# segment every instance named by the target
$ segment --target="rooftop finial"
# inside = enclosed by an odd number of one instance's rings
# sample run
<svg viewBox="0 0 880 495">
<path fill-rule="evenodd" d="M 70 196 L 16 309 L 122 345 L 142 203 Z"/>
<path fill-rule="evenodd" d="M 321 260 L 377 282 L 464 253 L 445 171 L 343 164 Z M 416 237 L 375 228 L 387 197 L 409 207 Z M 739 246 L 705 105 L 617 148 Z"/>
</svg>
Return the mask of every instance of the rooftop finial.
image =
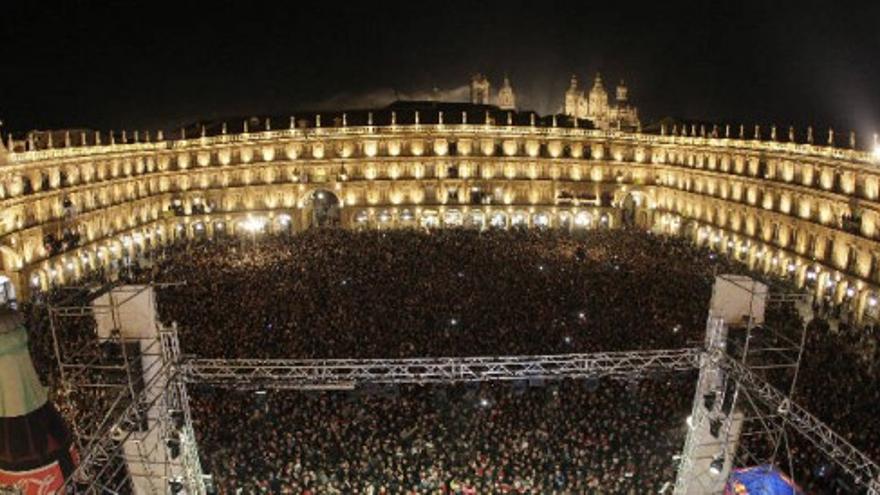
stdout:
<svg viewBox="0 0 880 495">
<path fill-rule="evenodd" d="M 855 149 L 856 147 L 856 132 L 853 130 L 851 130 L 849 136 L 849 145 L 851 149 Z"/>
<path fill-rule="evenodd" d="M 745 139 L 745 135 L 744 124 L 740 124 L 739 129 L 739 138 L 740 140 Z"/>
<path fill-rule="evenodd" d="M 47 148 L 53 148 L 53 135 L 52 131 L 50 131 L 48 132 L 47 143 Z"/>
<path fill-rule="evenodd" d="M 512 125 L 512 114 L 511 112 L 507 112 L 507 125 L 510 126 Z"/>
<path fill-rule="evenodd" d="M 725 138 L 728 139 L 730 138 L 730 126 L 731 125 L 727 124 L 725 126 Z"/>
<path fill-rule="evenodd" d="M 87 144 L 87 140 L 86 133 L 85 131 L 81 131 L 80 136 L 80 146 L 86 146 Z"/>
<path fill-rule="evenodd" d="M 834 131 L 832 127 L 829 127 L 828 132 L 828 137 L 827 142 L 828 146 L 834 146 Z"/>
<path fill-rule="evenodd" d="M 201 125 L 200 136 L 201 138 L 205 138 L 206 136 L 206 128 L 204 124 Z"/>
<path fill-rule="evenodd" d="M 10 152 L 14 152 L 14 142 L 13 137 L 11 131 L 7 136 L 7 151 Z M 876 134 L 875 137 L 876 139 Z"/>
<path fill-rule="evenodd" d="M 164 141 L 164 133 L 162 129 L 159 129 L 157 132 L 157 141 L 160 142 Z"/>
<path fill-rule="evenodd" d="M 64 137 L 64 147 L 69 149 L 72 145 L 70 132 L 69 130 L 65 130 Z"/>
<path fill-rule="evenodd" d="M 420 113 L 417 109 L 414 114 L 414 121 L 417 126 L 420 124 Z"/>
<path fill-rule="evenodd" d="M 776 141 L 777 139 L 777 127 L 774 123 L 771 127 L 771 139 L 772 141 Z"/>
<path fill-rule="evenodd" d="M 271 120 L 268 116 L 265 120 L 264 126 L 264 130 L 266 131 L 270 131 L 271 129 Z"/>
<path fill-rule="evenodd" d="M 95 130 L 95 145 L 100 145 L 102 144 L 100 131 Z"/>
<path fill-rule="evenodd" d="M 344 112 L 342 115 L 342 125 L 343 127 L 347 127 L 347 114 Z"/>
<path fill-rule="evenodd" d="M 795 142 L 795 131 L 793 126 L 789 126 L 788 135 L 789 142 Z"/>
<path fill-rule="evenodd" d="M 760 125 L 758 124 L 757 123 L 754 127 L 754 139 L 756 140 L 760 140 L 761 138 Z"/>
<path fill-rule="evenodd" d="M 116 144 L 115 137 L 115 132 L 111 129 L 109 133 L 110 140 L 110 144 L 111 146 Z"/>
<path fill-rule="evenodd" d="M 391 125 L 396 125 L 396 111 L 392 111 L 391 114 Z"/>
<path fill-rule="evenodd" d="M 221 133 L 222 135 L 226 135 L 228 131 L 227 127 L 227 123 L 224 121 L 222 124 L 221 129 Z"/>
<path fill-rule="evenodd" d="M 552 127 L 557 127 L 557 116 L 554 114 L 552 118 Z"/>
<path fill-rule="evenodd" d="M 373 114 L 372 112 L 368 112 L 368 120 L 367 122 L 368 126 L 373 126 Z"/>
<path fill-rule="evenodd" d="M 466 111 L 462 111 L 462 124 L 467 124 L 467 113 Z"/>
<path fill-rule="evenodd" d="M 442 110 L 438 112 L 438 123 L 439 125 L 443 125 L 444 121 L 444 114 Z"/>
<path fill-rule="evenodd" d="M 249 133 L 248 121 L 246 118 L 243 122 L 243 133 L 245 133 L 245 134 Z"/>
<path fill-rule="evenodd" d="M 295 117 L 292 115 L 291 114 L 290 119 L 289 128 L 291 129 L 295 129 Z"/>
<path fill-rule="evenodd" d="M 122 131 L 121 140 L 122 140 L 122 144 L 126 144 L 128 143 L 127 132 L 124 128 Z"/>
<path fill-rule="evenodd" d="M 137 143 L 139 142 L 139 130 L 135 130 L 134 133 L 134 142 Z"/>
<path fill-rule="evenodd" d="M 665 136 L 666 134 L 666 124 L 662 122 L 661 121 L 660 128 L 660 134 L 661 136 Z"/>
<path fill-rule="evenodd" d="M 814 141 L 813 128 L 812 126 L 808 126 L 807 131 L 807 143 L 811 144 L 812 145 Z"/>
</svg>

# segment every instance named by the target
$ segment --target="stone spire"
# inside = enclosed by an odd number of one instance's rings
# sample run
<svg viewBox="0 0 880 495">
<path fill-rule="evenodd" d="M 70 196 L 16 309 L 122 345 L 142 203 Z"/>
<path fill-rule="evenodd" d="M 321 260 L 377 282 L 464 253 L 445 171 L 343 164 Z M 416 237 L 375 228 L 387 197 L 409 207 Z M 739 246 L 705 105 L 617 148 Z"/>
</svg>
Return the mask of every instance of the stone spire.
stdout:
<svg viewBox="0 0 880 495">
<path fill-rule="evenodd" d="M 813 126 L 808 126 L 807 131 L 807 143 L 811 144 L 811 146 L 814 142 Z"/>
<path fill-rule="evenodd" d="M 516 106 L 515 94 L 510 83 L 509 78 L 505 75 L 502 86 L 499 90 L 497 98 L 498 107 L 503 110 L 515 110 Z"/>
</svg>

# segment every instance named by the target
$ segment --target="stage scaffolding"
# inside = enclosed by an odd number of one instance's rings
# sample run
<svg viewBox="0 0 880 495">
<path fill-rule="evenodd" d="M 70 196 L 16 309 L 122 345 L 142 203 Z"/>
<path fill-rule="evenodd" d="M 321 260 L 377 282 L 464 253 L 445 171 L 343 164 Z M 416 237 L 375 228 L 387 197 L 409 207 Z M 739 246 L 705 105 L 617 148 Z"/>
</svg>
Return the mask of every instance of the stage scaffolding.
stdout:
<svg viewBox="0 0 880 495">
<path fill-rule="evenodd" d="M 168 493 L 179 487 L 188 494 L 206 493 L 193 431 L 185 382 L 179 378 L 180 355 L 176 327 L 155 327 L 148 336 L 134 337 L 123 333 L 124 317 L 119 309 L 138 298 L 146 299 L 155 310 L 151 286 L 122 286 L 107 284 L 63 289 L 65 294 L 47 307 L 58 373 L 57 395 L 53 397 L 74 431 L 75 444 L 80 457 L 79 464 L 63 489 L 68 492 L 89 494 Z M 101 318 L 112 329 L 102 334 L 98 322 Z"/>
<path fill-rule="evenodd" d="M 189 383 L 245 390 L 286 389 L 350 389 L 369 384 L 426 384 L 539 379 L 549 380 L 594 378 L 641 379 L 664 373 L 695 372 L 708 362 L 724 373 L 735 403 L 731 408 L 762 425 L 767 431 L 780 432 L 782 441 L 789 430 L 804 436 L 872 495 L 880 495 L 880 467 L 789 398 L 792 388 L 781 389 L 766 377 L 799 364 L 802 340 L 764 340 L 770 333 L 746 335 L 750 351 L 741 353 L 735 343 L 721 352 L 707 339 L 702 347 L 686 349 L 528 356 L 460 357 L 398 359 L 335 359 L 313 360 L 266 359 L 184 359 L 180 355 L 176 327 L 160 327 L 156 340 L 139 344 L 137 358 L 118 336 L 111 338 L 111 344 L 96 342 L 91 353 L 75 348 L 68 353 L 62 352 L 66 332 L 74 332 L 66 337 L 78 337 L 80 318 L 90 319 L 83 305 L 57 305 L 50 308 L 57 357 L 62 376 L 60 405 L 73 415 L 81 463 L 69 485 L 73 493 L 129 493 L 131 454 L 122 447 L 134 435 L 144 435 L 157 428 L 164 439 L 173 431 L 183 440 L 180 446 L 183 472 L 171 473 L 169 462 L 153 465 L 143 462 L 151 458 L 150 452 L 136 453 L 137 461 L 153 469 L 155 493 L 174 493 L 173 484 L 189 493 L 207 493 L 192 429 L 186 388 Z M 92 390 L 102 390 L 98 418 L 85 421 L 75 408 L 82 396 L 93 397 Z M 155 354 L 154 369 L 137 369 L 143 355 Z M 775 358 L 768 360 L 753 358 L 766 352 Z M 110 288 L 91 288 L 91 297 Z"/>
<path fill-rule="evenodd" d="M 279 359 L 194 359 L 183 363 L 183 378 L 189 382 L 245 389 L 351 388 L 359 384 L 418 384 L 539 379 L 588 378 L 608 377 L 622 379 L 639 378 L 664 372 L 676 372 L 696 369 L 700 353 L 699 349 L 679 349 L 675 350 L 641 351 L 554 355 L 444 358 L 291 360 Z"/>
</svg>

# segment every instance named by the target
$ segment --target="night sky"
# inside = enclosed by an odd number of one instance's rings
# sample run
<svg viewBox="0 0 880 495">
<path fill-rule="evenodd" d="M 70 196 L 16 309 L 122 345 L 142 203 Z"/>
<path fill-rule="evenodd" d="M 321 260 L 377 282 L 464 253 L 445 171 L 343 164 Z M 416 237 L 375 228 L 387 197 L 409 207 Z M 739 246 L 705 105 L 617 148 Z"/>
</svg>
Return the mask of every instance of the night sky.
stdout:
<svg viewBox="0 0 880 495">
<path fill-rule="evenodd" d="M 690 4 L 659 0 L 643 7 L 639 1 L 431 2 L 231 2 L 89 2 L 72 0 L 55 5 L 41 1 L 7 2 L 0 11 L 0 45 L 3 53 L 0 77 L 0 114 L 6 130 L 20 132 L 35 128 L 87 127 L 97 129 L 172 128 L 182 123 L 233 116 L 285 115 L 300 109 L 336 109 L 385 105 L 396 94 L 414 99 L 435 93 L 450 98 L 461 97 L 472 72 L 486 72 L 496 87 L 505 73 L 509 74 L 522 107 L 545 113 L 558 111 L 572 72 L 586 85 L 601 70 L 610 93 L 620 77 L 625 79 L 646 123 L 665 116 L 720 122 L 834 126 L 842 131 L 854 128 L 864 137 L 880 128 L 880 2 L 739 2 L 701 1 Z"/>
</svg>

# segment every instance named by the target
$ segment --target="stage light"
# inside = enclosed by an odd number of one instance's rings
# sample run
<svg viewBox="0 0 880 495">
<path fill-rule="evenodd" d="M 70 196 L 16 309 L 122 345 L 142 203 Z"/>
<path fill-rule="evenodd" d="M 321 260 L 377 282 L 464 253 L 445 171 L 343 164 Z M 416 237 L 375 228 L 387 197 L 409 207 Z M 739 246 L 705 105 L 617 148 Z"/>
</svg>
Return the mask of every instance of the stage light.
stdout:
<svg viewBox="0 0 880 495">
<path fill-rule="evenodd" d="M 672 329 L 673 333 L 677 333 L 676 334 L 680 332 L 682 328 L 682 325 L 680 324 L 676 324 Z"/>
<path fill-rule="evenodd" d="M 458 324 L 458 320 L 455 318 L 451 318 L 450 321 L 450 325 L 455 326 L 459 325 Z"/>
<path fill-rule="evenodd" d="M 704 405 L 707 410 L 711 411 L 715 403 L 716 397 L 716 392 L 710 392 L 703 395 L 703 399 L 704 401 Z"/>
<path fill-rule="evenodd" d="M 711 435 L 715 438 L 719 438 L 720 429 L 722 425 L 722 421 L 719 419 L 711 419 L 709 429 Z"/>
<path fill-rule="evenodd" d="M 578 315 L 579 319 L 584 320 L 586 319 L 586 315 L 585 312 L 581 311 Z"/>
<path fill-rule="evenodd" d="M 571 342 L 571 337 L 569 336 L 565 336 L 564 339 L 565 343 L 570 344 Z"/>
<path fill-rule="evenodd" d="M 720 455 L 714 459 L 710 464 L 709 468 L 709 472 L 714 476 L 718 476 L 722 472 L 724 464 L 724 456 Z"/>
<path fill-rule="evenodd" d="M 489 402 L 488 399 L 484 398 L 481 398 L 479 404 L 480 402 L 480 406 L 485 408 L 489 406 Z"/>
</svg>

